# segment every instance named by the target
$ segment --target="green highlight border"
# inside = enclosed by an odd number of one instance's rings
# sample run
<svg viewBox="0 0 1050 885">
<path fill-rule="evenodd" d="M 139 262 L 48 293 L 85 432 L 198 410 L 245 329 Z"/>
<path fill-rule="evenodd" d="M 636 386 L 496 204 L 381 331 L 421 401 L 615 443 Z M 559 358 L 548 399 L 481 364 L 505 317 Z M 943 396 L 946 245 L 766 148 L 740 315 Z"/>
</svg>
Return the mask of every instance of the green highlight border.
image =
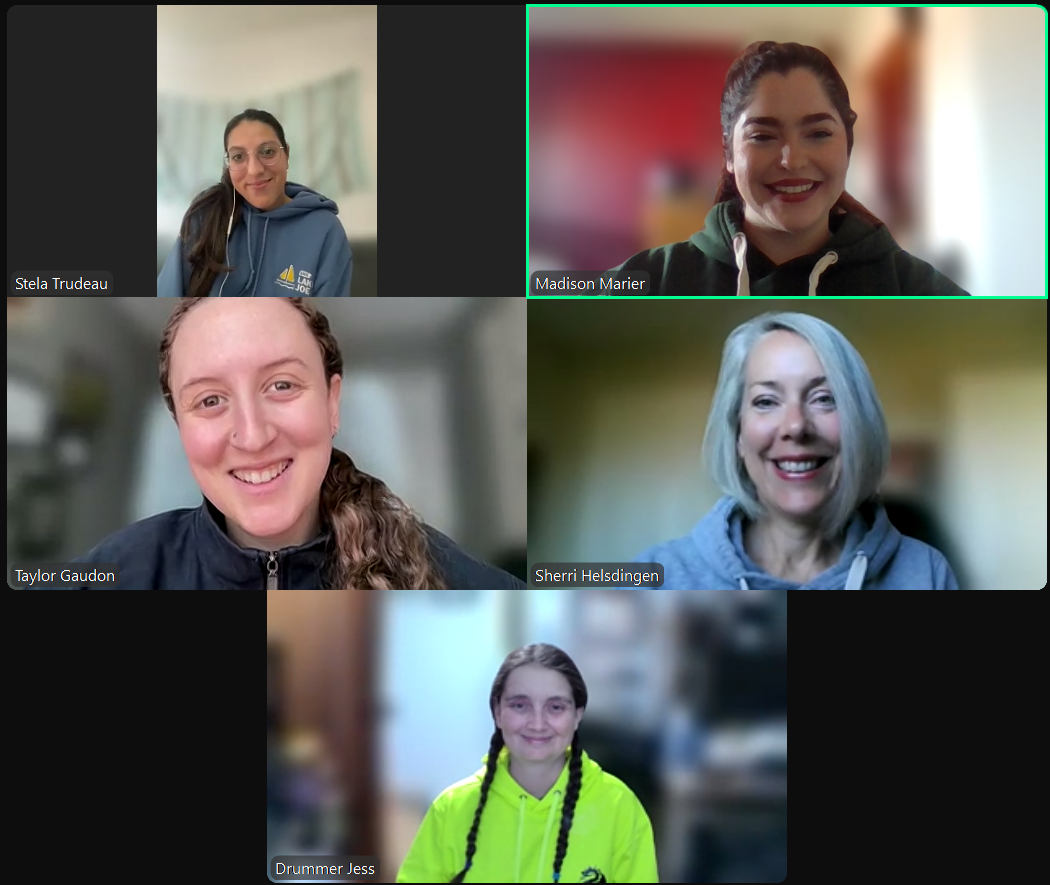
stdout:
<svg viewBox="0 0 1050 885">
<path fill-rule="evenodd" d="M 637 3 L 613 4 L 560 3 L 556 4 L 526 4 L 526 286 L 527 300 L 547 301 L 566 300 L 572 301 L 591 300 L 728 300 L 731 296 L 685 296 L 591 295 L 533 295 L 527 285 L 531 276 L 530 259 L 530 117 L 529 113 L 530 55 L 530 15 L 532 9 L 549 8 L 699 8 L 759 8 L 764 7 L 816 9 L 865 7 L 869 4 L 641 4 Z M 1048 300 L 1049 295 L 1041 296 L 934 296 L 884 299 L 876 296 L 859 296 L 855 299 L 837 295 L 837 300 L 953 300 L 965 301 L 984 300 Z M 1047 41 L 1050 10 L 1041 3 L 1001 5 L 986 3 L 972 6 L 962 4 L 962 8 L 1040 8 L 1048 13 L 1044 20 L 1044 46 Z M 786 299 L 782 296 L 748 296 L 755 300 L 804 300 L 804 296 L 794 299 Z M 943 8 L 943 4 L 899 4 L 923 8 Z M 1044 54 L 1044 98 L 1048 86 L 1046 59 Z M 1047 243 L 1044 239 L 1044 279 L 1046 282 L 1047 260 Z M 1044 115 L 1044 150 L 1047 142 L 1047 121 Z M 1044 212 L 1048 209 L 1048 194 L 1044 192 Z M 1050 227 L 1044 218 L 1044 230 Z"/>
</svg>

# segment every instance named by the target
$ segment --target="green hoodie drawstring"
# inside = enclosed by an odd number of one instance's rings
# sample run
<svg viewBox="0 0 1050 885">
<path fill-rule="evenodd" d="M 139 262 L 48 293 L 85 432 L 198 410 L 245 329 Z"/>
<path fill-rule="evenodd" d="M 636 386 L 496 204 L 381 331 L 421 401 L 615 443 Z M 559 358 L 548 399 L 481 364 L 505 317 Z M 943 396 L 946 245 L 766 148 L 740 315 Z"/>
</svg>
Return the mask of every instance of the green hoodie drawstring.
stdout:
<svg viewBox="0 0 1050 885">
<path fill-rule="evenodd" d="M 524 826 L 524 817 L 525 811 L 526 797 L 523 793 L 520 797 L 519 808 L 519 821 L 517 843 L 515 862 L 515 883 L 520 883 L 520 866 L 522 837 Z"/>
<path fill-rule="evenodd" d="M 544 881 L 542 877 L 551 830 L 562 795 L 561 791 L 556 791 L 550 809 L 541 850 L 538 856 L 538 863 L 535 881 L 539 882 Z M 520 874 L 521 852 L 527 796 L 521 793 L 519 805 L 519 819 L 517 843 L 515 861 L 515 883 L 521 883 Z"/>
<path fill-rule="evenodd" d="M 543 874 L 543 870 L 547 855 L 547 848 L 551 829 L 559 802 L 562 795 L 560 791 L 556 791 L 550 810 L 541 850 L 539 854 L 537 871 L 535 881 L 540 882 L 544 881 Z"/>
</svg>

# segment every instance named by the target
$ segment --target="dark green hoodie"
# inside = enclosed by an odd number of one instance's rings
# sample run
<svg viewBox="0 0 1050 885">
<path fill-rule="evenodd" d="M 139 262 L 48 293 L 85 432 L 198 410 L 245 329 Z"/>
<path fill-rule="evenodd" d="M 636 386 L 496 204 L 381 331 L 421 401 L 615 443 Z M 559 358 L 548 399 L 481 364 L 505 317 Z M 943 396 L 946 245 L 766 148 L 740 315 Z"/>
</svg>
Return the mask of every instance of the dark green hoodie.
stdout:
<svg viewBox="0 0 1050 885">
<path fill-rule="evenodd" d="M 614 275 L 623 270 L 646 270 L 650 276 L 652 297 L 698 296 L 839 297 L 898 297 L 965 296 L 970 295 L 928 264 L 901 249 L 884 226 L 873 227 L 851 213 L 830 216 L 831 239 L 817 251 L 777 266 L 747 242 L 743 232 L 741 204 L 738 199 L 717 203 L 707 215 L 704 228 L 687 240 L 636 254 L 608 274 Z"/>
</svg>

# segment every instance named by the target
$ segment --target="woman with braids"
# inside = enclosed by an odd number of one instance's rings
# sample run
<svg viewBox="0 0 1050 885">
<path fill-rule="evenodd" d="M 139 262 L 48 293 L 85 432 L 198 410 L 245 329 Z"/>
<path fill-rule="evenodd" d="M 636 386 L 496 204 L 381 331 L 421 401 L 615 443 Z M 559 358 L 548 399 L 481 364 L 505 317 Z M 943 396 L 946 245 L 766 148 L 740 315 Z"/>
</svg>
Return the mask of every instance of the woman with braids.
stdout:
<svg viewBox="0 0 1050 885">
<path fill-rule="evenodd" d="M 224 168 L 220 181 L 197 196 L 184 217 L 178 239 L 158 278 L 158 297 L 227 296 L 282 296 L 349 297 L 353 257 L 342 225 L 337 218 L 338 207 L 334 202 L 304 186 L 288 182 L 289 150 L 281 124 L 269 112 L 249 108 L 228 121 L 224 135 Z"/>
<path fill-rule="evenodd" d="M 159 386 L 179 432 L 187 460 L 204 498 L 200 507 L 162 513 L 124 528 L 100 543 L 81 562 L 118 564 L 123 589 L 489 589 L 522 587 L 520 580 L 471 558 L 444 535 L 422 523 L 382 481 L 359 470 L 348 455 L 332 446 L 339 424 L 343 364 L 340 349 L 324 314 L 302 298 L 250 301 L 226 301 L 197 297 L 178 301 L 162 334 L 159 357 Z"/>
<path fill-rule="evenodd" d="M 714 202 L 702 229 L 687 240 L 638 253 L 612 272 L 643 270 L 650 274 L 651 295 L 662 297 L 700 296 L 957 297 L 969 295 L 927 263 L 902 250 L 884 224 L 844 189 L 857 120 L 845 83 L 828 57 L 816 47 L 766 41 L 750 44 L 732 64 L 726 77 L 720 108 L 723 166 Z"/>
<path fill-rule="evenodd" d="M 489 703 L 495 726 L 483 769 L 446 789 L 431 805 L 396 880 L 405 883 L 466 882 L 567 882 L 654 883 L 658 881 L 652 826 L 640 801 L 621 780 L 603 771 L 582 749 L 577 731 L 588 701 L 587 688 L 574 662 L 561 650 L 548 644 L 533 644 L 512 652 L 503 662 L 492 685 Z"/>
</svg>

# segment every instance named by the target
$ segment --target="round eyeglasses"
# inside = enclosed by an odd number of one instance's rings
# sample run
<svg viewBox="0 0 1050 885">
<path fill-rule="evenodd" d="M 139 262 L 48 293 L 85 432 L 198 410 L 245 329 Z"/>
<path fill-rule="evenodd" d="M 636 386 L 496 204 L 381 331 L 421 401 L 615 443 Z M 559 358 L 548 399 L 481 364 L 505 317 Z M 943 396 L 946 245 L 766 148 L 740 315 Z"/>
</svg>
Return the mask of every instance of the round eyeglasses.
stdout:
<svg viewBox="0 0 1050 885">
<path fill-rule="evenodd" d="M 263 165 L 270 166 L 276 164 L 283 147 L 277 144 L 266 144 L 254 151 L 247 151 L 240 149 L 235 149 L 232 153 L 228 152 L 223 156 L 226 167 L 241 168 L 247 164 L 249 155 L 256 154 Z"/>
</svg>

